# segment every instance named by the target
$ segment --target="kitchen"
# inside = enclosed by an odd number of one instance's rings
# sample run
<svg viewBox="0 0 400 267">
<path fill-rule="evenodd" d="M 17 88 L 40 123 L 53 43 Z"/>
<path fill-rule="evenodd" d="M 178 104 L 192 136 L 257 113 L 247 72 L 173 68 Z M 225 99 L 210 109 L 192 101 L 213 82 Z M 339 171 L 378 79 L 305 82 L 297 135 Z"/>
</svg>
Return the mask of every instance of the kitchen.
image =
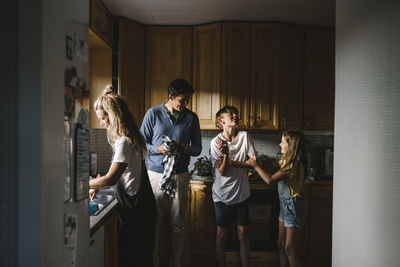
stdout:
<svg viewBox="0 0 400 267">
<path fill-rule="evenodd" d="M 378 99 L 380 106 L 392 107 L 390 114 L 382 113 L 376 105 L 350 85 L 358 86 L 358 80 L 352 80 L 344 70 L 350 73 L 356 72 L 360 62 L 364 73 L 370 75 L 369 68 L 363 68 L 364 64 L 380 64 L 372 62 L 359 60 L 361 55 L 356 53 L 350 54 L 345 52 L 355 52 L 360 47 L 366 49 L 359 52 L 368 54 L 368 42 L 364 44 L 357 42 L 357 38 L 371 42 L 387 38 L 392 42 L 379 44 L 380 49 L 387 49 L 397 55 L 391 44 L 398 41 L 397 37 L 391 37 L 384 34 L 386 31 L 390 32 L 392 28 L 384 26 L 391 22 L 394 26 L 398 22 L 392 14 L 396 8 L 390 9 L 390 5 L 369 4 L 370 9 L 378 11 L 375 16 L 362 3 L 354 4 L 362 11 L 356 11 L 350 6 L 343 2 L 337 1 L 336 17 L 336 66 L 335 120 L 335 131 L 334 138 L 329 131 L 325 136 L 327 129 L 323 129 L 323 133 L 314 134 L 310 135 L 311 141 L 317 143 L 326 141 L 330 147 L 335 139 L 335 152 L 333 206 L 333 245 L 332 266 L 358 266 L 362 264 L 375 263 L 381 266 L 395 266 L 399 256 L 395 252 L 398 245 L 395 241 L 399 233 L 391 222 L 395 222 L 398 215 L 380 208 L 396 198 L 398 181 L 393 179 L 396 169 L 384 168 L 386 177 L 384 185 L 375 185 L 379 192 L 380 198 L 374 199 L 374 203 L 362 196 L 362 192 L 370 193 L 375 190 L 365 185 L 364 179 L 373 184 L 374 180 L 366 170 L 370 170 L 375 176 L 379 175 L 373 165 L 386 166 L 383 159 L 388 159 L 384 153 L 388 153 L 395 159 L 398 152 L 388 149 L 388 144 L 396 144 L 396 140 L 392 140 L 388 134 L 398 130 L 398 121 L 395 116 L 397 108 L 393 103 L 399 94 L 395 92 L 396 85 L 392 83 L 385 87 L 378 83 L 377 87 L 384 93 L 382 98 Z M 27 66 L 18 70 L 20 77 L 31 77 L 19 80 L 17 113 L 22 115 L 27 113 L 33 116 L 28 119 L 23 116 L 17 118 L 18 123 L 32 130 L 28 132 L 16 128 L 19 137 L 13 140 L 19 146 L 18 163 L 28 167 L 23 169 L 18 168 L 18 178 L 14 185 L 18 192 L 10 197 L 19 200 L 11 203 L 10 207 L 16 205 L 7 218 L 12 222 L 18 221 L 17 225 L 10 228 L 18 233 L 18 242 L 10 243 L 15 245 L 16 250 L 11 250 L 11 257 L 7 257 L 12 264 L 13 259 L 18 259 L 20 266 L 33 266 L 28 264 L 34 262 L 34 266 L 53 266 L 62 264 L 63 250 L 62 238 L 64 229 L 64 208 L 62 181 L 52 178 L 59 176 L 58 170 L 63 169 L 64 162 L 61 156 L 53 156 L 63 154 L 57 143 L 63 144 L 63 135 L 64 129 L 57 122 L 61 121 L 57 114 L 63 94 L 50 88 L 57 88 L 58 80 L 64 80 L 61 74 L 56 71 L 65 68 L 56 48 L 63 48 L 65 40 L 60 40 L 57 34 L 53 34 L 56 27 L 63 29 L 64 17 L 60 18 L 56 14 L 64 14 L 65 6 L 45 1 L 42 5 L 35 6 L 27 3 L 20 4 L 19 12 L 25 16 L 20 16 L 21 24 L 25 26 L 23 33 L 27 35 L 20 36 L 21 40 L 29 40 L 29 42 L 21 42 L 21 47 L 19 51 L 19 66 Z M 242 111 L 244 115 L 243 125 L 247 128 L 260 126 L 270 127 L 266 133 L 264 129 L 254 131 L 255 140 L 272 140 L 270 144 L 265 144 L 265 153 L 275 155 L 277 150 L 272 144 L 277 144 L 274 130 L 279 130 L 283 122 L 277 111 L 278 107 L 267 109 L 268 116 L 252 113 L 252 108 L 245 105 L 255 104 L 250 100 L 238 97 L 239 100 L 244 102 Z M 391 219 L 385 229 L 371 228 L 378 222 L 368 217 L 368 211 L 364 208 L 364 204 L 353 198 L 347 188 L 351 187 L 351 183 L 360 183 L 359 192 L 351 192 L 366 201 L 378 211 L 380 216 L 387 216 Z M 146 78 L 146 81 L 141 80 L 136 88 L 150 88 L 154 95 L 147 90 L 142 104 L 147 107 L 162 98 L 157 93 L 158 84 L 150 83 L 152 79 Z M 350 20 L 355 26 L 359 26 L 360 21 L 355 18 L 372 17 L 376 16 L 377 20 L 370 23 L 372 28 L 377 27 L 381 30 L 378 35 L 374 35 L 368 28 L 352 28 L 345 23 Z M 88 266 L 83 258 L 89 253 L 88 248 L 77 248 L 77 266 Z M 355 151 L 361 152 L 360 161 L 353 161 L 353 165 L 349 166 L 350 159 L 356 157 L 345 153 L 348 147 L 354 147 Z M 346 228 L 349 218 L 357 222 L 362 222 L 363 227 L 354 232 Z M 360 112 L 366 108 L 358 102 L 372 104 L 371 107 L 376 107 L 376 113 L 367 110 L 368 119 Z M 156 69 L 149 69 L 137 68 L 142 71 L 139 77 L 149 77 L 148 73 L 157 74 Z M 394 75 L 389 77 L 389 82 L 397 78 L 396 73 L 390 64 L 383 70 Z M 34 73 L 44 80 L 31 76 L 32 62 L 40 62 L 39 67 Z M 367 129 L 368 124 L 378 130 L 365 135 L 355 130 Z M 201 98 L 192 100 L 192 108 L 201 110 Z M 381 152 L 382 160 L 373 161 L 367 155 L 377 154 L 371 152 Z M 223 94 L 226 80 L 225 71 L 216 79 L 221 79 L 221 89 Z M 203 141 L 209 139 L 215 131 L 205 128 Z M 244 83 L 241 79 L 248 74 L 239 77 L 229 74 L 229 78 L 237 79 L 238 86 Z M 151 55 L 138 53 L 143 62 L 151 59 Z M 375 140 L 380 140 L 370 148 L 361 144 Z M 378 137 L 378 132 L 386 135 L 390 140 L 374 139 Z M 89 4 L 83 4 L 83 8 L 77 10 L 83 13 L 89 10 Z M 380 119 L 379 115 L 392 118 L 390 126 L 385 120 Z M 349 31 L 356 31 L 360 29 L 361 33 L 355 37 L 349 35 Z M 349 210 L 348 203 L 352 200 L 352 207 L 362 211 L 356 212 Z M 232 65 L 225 62 L 222 54 L 222 67 L 227 66 L 229 70 Z M 44 88 L 39 90 L 40 94 L 34 94 L 29 88 Z M 34 14 L 47 14 L 42 17 L 43 21 L 36 19 Z M 380 255 L 370 256 L 369 251 L 381 251 Z M 392 60 L 385 53 L 381 55 L 388 63 Z M 384 74 L 380 72 L 381 68 L 377 68 L 375 79 Z M 382 238 L 391 245 L 379 246 Z M 345 252 L 351 249 L 356 257 L 351 257 Z M 207 110 L 204 115 L 205 123 L 211 111 Z M 38 240 L 43 240 L 42 246 L 34 246 Z M 29 224 L 19 218 L 30 217 Z M 248 61 L 252 55 L 240 55 Z M 26 51 L 47 51 L 36 54 Z M 268 122 L 257 121 L 261 119 L 270 118 Z M 305 112 L 310 105 L 303 103 Z M 80 230 L 78 228 L 78 239 L 82 238 Z M 40 142 L 28 142 L 28 140 L 43 140 Z M 41 151 L 42 157 L 37 157 L 37 151 Z M 235 74 L 239 70 L 231 69 L 231 73 Z M 144 112 L 145 108 L 138 108 L 138 112 Z M 352 41 L 355 47 L 346 45 Z M 196 65 L 194 63 L 196 57 L 193 56 L 193 69 Z M 366 79 L 373 85 L 375 80 Z M 257 82 L 254 82 L 252 89 L 257 87 Z M 11 169 L 8 175 L 14 177 L 13 173 Z M 349 140 L 353 137 L 361 137 L 356 140 Z M 158 28 L 154 30 L 156 40 Z M 125 74 L 125 79 L 129 81 L 129 75 Z M 350 130 L 351 136 L 343 130 Z M 386 151 L 381 149 L 382 141 Z M 358 247 L 363 248 L 364 253 L 359 251 Z M 192 81 L 195 86 L 195 74 Z M 29 20 L 36 23 L 25 23 Z M 247 65 L 249 70 L 254 66 Z M 353 105 L 360 110 L 352 109 Z M 260 143 L 259 147 L 262 148 L 264 144 Z M 26 202 L 33 199 L 41 200 Z M 14 215 L 17 210 L 19 217 Z M 366 239 L 371 242 L 361 242 Z M 377 21 L 385 22 L 380 25 Z M 226 41 L 221 40 L 223 46 Z M 116 78 L 113 73 L 111 79 Z M 40 34 L 34 35 L 38 30 Z M 241 90 L 236 90 L 239 95 Z M 351 141 L 356 143 L 351 146 Z M 304 97 L 304 101 L 310 98 Z M 351 172 L 351 176 L 345 172 Z M 35 253 L 31 253 L 33 247 Z M 42 42 L 43 37 L 46 42 Z"/>
<path fill-rule="evenodd" d="M 276 155 L 279 142 L 279 129 L 303 129 L 303 106 L 305 114 L 304 130 L 308 132 L 308 138 L 313 147 L 313 158 L 321 157 L 317 150 L 333 146 L 334 66 L 334 30 L 328 27 L 305 27 L 283 23 L 217 22 L 191 26 L 170 26 L 148 25 L 124 18 L 112 20 L 112 12 L 98 1 L 92 1 L 89 46 L 93 37 L 96 46 L 89 50 L 90 62 L 91 82 L 91 102 L 106 84 L 112 82 L 127 101 L 139 124 L 146 110 L 165 101 L 165 86 L 171 79 L 183 77 L 192 82 L 195 89 L 190 108 L 198 114 L 202 131 L 203 149 L 202 156 L 209 156 L 209 142 L 218 132 L 214 122 L 214 115 L 225 103 L 240 107 L 241 128 L 250 131 L 260 154 Z M 191 197 L 187 204 L 186 227 L 186 243 L 183 264 L 187 266 L 213 266 L 215 259 L 214 237 L 204 242 L 204 233 L 214 233 L 210 184 L 201 184 L 192 181 L 189 193 Z M 105 130 L 99 127 L 94 113 L 91 119 L 91 137 L 97 143 L 90 148 L 97 153 L 102 172 L 107 171 L 111 155 L 105 141 Z M 329 214 L 332 187 L 329 181 L 313 183 L 313 190 L 318 190 L 319 186 L 329 191 L 321 200 L 326 206 L 321 207 L 319 199 L 315 200 L 318 217 L 309 223 L 323 228 L 331 224 Z M 308 234 L 304 243 L 324 256 L 325 265 L 330 265 L 330 230 L 319 233 Z M 251 256 L 255 264 L 277 266 L 274 230 L 271 234 L 264 234 L 264 244 L 273 251 L 252 251 Z M 165 227 L 160 249 L 161 265 L 167 265 L 168 253 L 168 227 Z M 255 235 L 269 226 L 270 221 L 278 221 L 274 218 L 258 218 L 262 221 L 251 230 Z M 239 265 L 237 248 L 228 253 L 227 260 L 231 266 Z M 252 211 L 270 209 L 274 206 L 254 203 Z M 309 255 L 316 253 L 306 248 L 304 252 L 304 262 L 311 261 Z M 318 180 L 324 174 L 324 168 L 319 167 L 316 176 Z M 255 194 L 270 191 L 266 188 L 260 188 Z M 107 43 L 100 47 L 98 36 Z M 207 198 L 202 202 L 195 197 L 203 195 Z M 242 89 L 251 84 L 251 93 Z M 328 216 L 321 221 L 318 215 L 325 216 L 325 211 Z M 108 23 L 97 18 L 109 18 Z M 303 78 L 305 86 L 303 103 Z M 316 250 L 323 246 L 326 250 Z M 313 264 L 322 266 L 319 261 Z M 103 73 L 106 68 L 108 77 Z M 192 158 L 193 165 L 197 158 Z M 259 184 L 253 187 L 263 187 Z"/>
</svg>

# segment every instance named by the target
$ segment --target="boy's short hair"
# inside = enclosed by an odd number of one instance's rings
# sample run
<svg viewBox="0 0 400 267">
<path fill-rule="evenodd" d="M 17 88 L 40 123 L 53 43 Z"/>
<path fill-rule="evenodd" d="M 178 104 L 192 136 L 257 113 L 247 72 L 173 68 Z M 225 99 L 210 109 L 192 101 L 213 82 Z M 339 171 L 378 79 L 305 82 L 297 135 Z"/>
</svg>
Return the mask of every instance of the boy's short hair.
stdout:
<svg viewBox="0 0 400 267">
<path fill-rule="evenodd" d="M 176 97 L 180 95 L 189 95 L 191 96 L 194 92 L 194 90 L 192 86 L 184 79 L 175 79 L 169 84 L 168 89 L 168 94 L 173 97 Z"/>
<path fill-rule="evenodd" d="M 238 109 L 236 107 L 227 105 L 222 108 L 216 113 L 215 120 L 215 124 L 217 128 L 222 129 L 221 124 L 220 126 L 219 120 L 222 116 L 222 114 L 229 113 L 231 112 L 235 114 L 237 118 L 239 118 Z"/>
</svg>

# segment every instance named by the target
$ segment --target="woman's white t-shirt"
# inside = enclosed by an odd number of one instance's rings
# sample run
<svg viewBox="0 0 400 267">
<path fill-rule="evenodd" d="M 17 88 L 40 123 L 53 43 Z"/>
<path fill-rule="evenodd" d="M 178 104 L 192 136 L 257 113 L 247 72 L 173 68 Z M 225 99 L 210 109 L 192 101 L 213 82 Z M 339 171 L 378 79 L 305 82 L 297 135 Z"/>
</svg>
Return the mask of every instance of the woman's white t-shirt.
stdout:
<svg viewBox="0 0 400 267">
<path fill-rule="evenodd" d="M 213 202 L 222 202 L 229 205 L 239 203 L 247 199 L 250 195 L 250 187 L 248 179 L 247 169 L 246 168 L 227 165 L 225 171 L 225 176 L 221 176 L 217 168 L 215 168 L 215 180 L 212 188 L 213 194 Z M 236 138 L 233 142 L 228 142 L 221 133 L 211 140 L 211 158 L 214 164 L 216 159 L 223 156 L 222 152 L 218 148 L 217 143 L 219 139 L 226 141 L 229 149 L 229 160 L 245 162 L 247 156 L 251 157 L 255 157 L 255 151 L 253 141 L 246 131 L 239 131 Z"/>
<path fill-rule="evenodd" d="M 127 167 L 121 177 L 119 182 L 123 187 L 128 195 L 132 196 L 136 194 L 139 188 L 140 183 L 141 179 L 142 169 L 142 163 L 143 157 L 140 149 L 136 149 L 131 145 L 129 145 L 127 137 L 120 137 L 115 141 L 114 146 L 114 153 L 112 162 L 127 163 Z"/>
</svg>

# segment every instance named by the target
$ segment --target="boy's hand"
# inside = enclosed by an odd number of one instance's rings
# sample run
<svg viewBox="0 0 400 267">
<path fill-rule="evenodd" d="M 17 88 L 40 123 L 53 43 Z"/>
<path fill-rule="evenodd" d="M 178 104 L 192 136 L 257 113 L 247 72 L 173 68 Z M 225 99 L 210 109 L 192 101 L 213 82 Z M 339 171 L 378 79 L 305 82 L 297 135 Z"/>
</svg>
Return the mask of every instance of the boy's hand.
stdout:
<svg viewBox="0 0 400 267">
<path fill-rule="evenodd" d="M 219 157 L 221 158 L 218 158 L 215 162 L 214 166 L 218 168 L 220 168 L 223 161 L 223 157 Z"/>
<path fill-rule="evenodd" d="M 253 158 L 249 158 L 245 163 L 250 166 L 253 167 L 259 166 L 258 165 L 257 160 L 254 156 Z"/>
<path fill-rule="evenodd" d="M 217 145 L 218 149 L 224 154 L 228 155 L 229 151 L 229 150 L 228 146 L 226 142 L 222 140 L 218 140 Z"/>
</svg>

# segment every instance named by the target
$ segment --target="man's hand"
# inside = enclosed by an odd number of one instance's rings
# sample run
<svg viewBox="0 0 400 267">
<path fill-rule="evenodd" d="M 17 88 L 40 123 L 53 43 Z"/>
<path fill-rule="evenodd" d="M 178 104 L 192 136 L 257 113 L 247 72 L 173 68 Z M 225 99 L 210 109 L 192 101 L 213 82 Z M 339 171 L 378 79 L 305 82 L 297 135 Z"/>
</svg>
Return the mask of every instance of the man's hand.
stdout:
<svg viewBox="0 0 400 267">
<path fill-rule="evenodd" d="M 190 148 L 189 145 L 187 145 L 181 142 L 177 142 L 177 149 L 179 154 L 186 154 L 188 153 Z"/>
<path fill-rule="evenodd" d="M 164 150 L 165 143 L 163 143 L 163 144 L 158 147 L 157 146 L 157 151 L 161 154 L 167 155 L 171 155 L 172 154 Z"/>
</svg>

